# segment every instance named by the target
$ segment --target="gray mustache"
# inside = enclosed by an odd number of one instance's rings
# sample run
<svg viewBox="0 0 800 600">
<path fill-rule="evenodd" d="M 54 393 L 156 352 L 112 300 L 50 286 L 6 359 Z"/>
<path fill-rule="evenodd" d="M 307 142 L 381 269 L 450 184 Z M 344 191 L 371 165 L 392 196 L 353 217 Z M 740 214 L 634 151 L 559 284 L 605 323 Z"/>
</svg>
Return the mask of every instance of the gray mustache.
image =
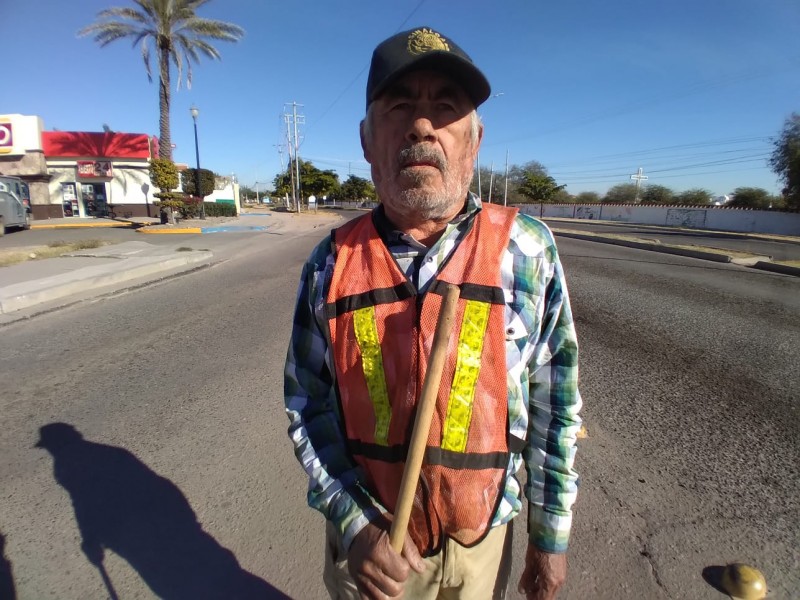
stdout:
<svg viewBox="0 0 800 600">
<path fill-rule="evenodd" d="M 406 165 L 413 162 L 426 162 L 432 164 L 443 171 L 447 167 L 447 162 L 444 156 L 439 152 L 433 148 L 423 145 L 416 145 L 403 150 L 398 153 L 398 163 L 401 168 Z"/>
</svg>

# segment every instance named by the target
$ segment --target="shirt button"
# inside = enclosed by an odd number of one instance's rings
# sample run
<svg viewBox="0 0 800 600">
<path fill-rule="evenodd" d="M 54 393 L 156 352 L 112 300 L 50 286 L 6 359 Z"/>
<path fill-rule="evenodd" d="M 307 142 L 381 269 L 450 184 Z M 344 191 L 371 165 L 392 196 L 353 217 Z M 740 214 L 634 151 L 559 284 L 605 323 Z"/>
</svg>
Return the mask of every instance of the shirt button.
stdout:
<svg viewBox="0 0 800 600">
<path fill-rule="evenodd" d="M 506 332 L 509 336 L 514 334 L 515 333 L 515 329 L 513 327 L 509 327 Z"/>
<path fill-rule="evenodd" d="M 426 260 L 427 260 L 428 263 L 433 262 L 434 258 L 429 256 Z"/>
</svg>

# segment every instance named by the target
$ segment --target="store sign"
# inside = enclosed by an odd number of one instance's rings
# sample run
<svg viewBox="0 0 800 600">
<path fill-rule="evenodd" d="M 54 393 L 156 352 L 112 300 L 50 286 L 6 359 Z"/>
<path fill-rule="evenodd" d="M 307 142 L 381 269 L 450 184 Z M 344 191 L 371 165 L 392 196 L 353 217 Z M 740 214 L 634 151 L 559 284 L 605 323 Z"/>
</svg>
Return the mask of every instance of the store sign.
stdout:
<svg viewBox="0 0 800 600">
<path fill-rule="evenodd" d="M 11 122 L 7 121 L 0 121 L 0 154 L 10 154 L 13 150 L 13 127 Z"/>
<path fill-rule="evenodd" d="M 77 161 L 77 174 L 79 178 L 102 177 L 113 177 L 111 161 Z"/>
</svg>

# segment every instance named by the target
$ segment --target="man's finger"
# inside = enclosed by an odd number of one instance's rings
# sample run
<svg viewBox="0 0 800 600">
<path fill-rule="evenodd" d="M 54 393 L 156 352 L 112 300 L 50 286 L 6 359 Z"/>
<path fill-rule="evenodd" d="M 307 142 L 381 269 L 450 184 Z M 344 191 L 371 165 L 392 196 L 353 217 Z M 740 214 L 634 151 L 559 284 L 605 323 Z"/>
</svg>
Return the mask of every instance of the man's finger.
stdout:
<svg viewBox="0 0 800 600">
<path fill-rule="evenodd" d="M 411 537 L 407 535 L 404 541 L 402 556 L 405 558 L 409 565 L 415 572 L 420 573 L 424 572 L 426 568 L 426 564 L 420 555 L 416 546 Z"/>
</svg>

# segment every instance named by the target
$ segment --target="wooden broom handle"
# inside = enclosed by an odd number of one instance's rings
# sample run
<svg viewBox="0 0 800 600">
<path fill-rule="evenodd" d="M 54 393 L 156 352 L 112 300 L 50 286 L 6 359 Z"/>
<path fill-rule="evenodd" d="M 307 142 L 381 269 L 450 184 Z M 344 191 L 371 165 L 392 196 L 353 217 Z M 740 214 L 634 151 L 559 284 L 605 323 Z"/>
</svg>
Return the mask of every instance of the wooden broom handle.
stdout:
<svg viewBox="0 0 800 600">
<path fill-rule="evenodd" d="M 441 307 L 432 344 L 431 353 L 418 407 L 408 453 L 400 486 L 395 512 L 390 531 L 390 542 L 392 547 L 399 555 L 402 551 L 428 437 L 446 359 L 448 343 L 450 338 L 460 291 L 458 286 L 446 283 Z"/>
</svg>

